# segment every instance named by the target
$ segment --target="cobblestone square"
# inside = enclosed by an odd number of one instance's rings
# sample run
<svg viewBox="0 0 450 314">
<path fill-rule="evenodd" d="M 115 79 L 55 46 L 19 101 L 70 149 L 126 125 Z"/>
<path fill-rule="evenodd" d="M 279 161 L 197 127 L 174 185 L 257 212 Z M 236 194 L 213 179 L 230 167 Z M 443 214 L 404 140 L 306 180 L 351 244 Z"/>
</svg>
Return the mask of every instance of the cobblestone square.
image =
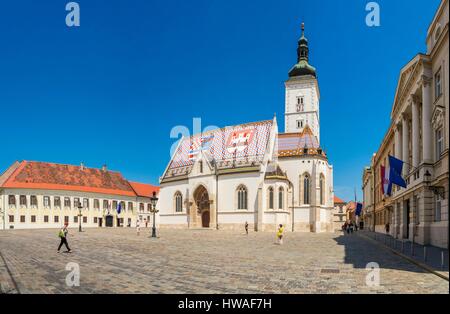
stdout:
<svg viewBox="0 0 450 314">
<path fill-rule="evenodd" d="M 57 253 L 56 249 L 59 242 L 56 229 L 22 230 L 12 230 L 0 232 L 0 280 L 1 292 L 40 293 L 449 293 L 448 282 L 420 268 L 370 241 L 356 235 L 344 235 L 340 233 L 287 233 L 283 246 L 275 244 L 275 234 L 266 232 L 252 232 L 247 236 L 243 233 L 228 231 L 204 230 L 160 230 L 158 239 L 149 238 L 151 229 L 143 229 L 139 237 L 133 228 L 105 229 L 87 229 L 80 234 L 72 227 L 68 239 L 73 253 Z M 366 265 L 369 261 L 380 264 L 380 287 L 370 287 L 366 285 Z M 66 266 L 70 261 L 80 265 L 80 287 L 67 287 L 65 279 L 68 273 Z"/>
</svg>

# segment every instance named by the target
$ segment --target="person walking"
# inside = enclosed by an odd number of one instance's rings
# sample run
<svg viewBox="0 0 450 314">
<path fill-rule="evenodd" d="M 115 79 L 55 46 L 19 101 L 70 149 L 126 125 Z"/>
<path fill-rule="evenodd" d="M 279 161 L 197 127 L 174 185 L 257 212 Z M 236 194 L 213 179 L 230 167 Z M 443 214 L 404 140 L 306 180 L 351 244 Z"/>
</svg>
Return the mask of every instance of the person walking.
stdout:
<svg viewBox="0 0 450 314">
<path fill-rule="evenodd" d="M 282 245 L 283 243 L 283 236 L 284 228 L 282 224 L 280 224 L 278 229 L 277 234 L 278 244 Z"/>
<path fill-rule="evenodd" d="M 136 226 L 136 230 L 138 237 L 140 234 L 140 221 L 141 220 L 137 219 Z"/>
<path fill-rule="evenodd" d="M 248 223 L 246 220 L 245 225 L 245 230 L 247 236 L 248 234 Z"/>
<path fill-rule="evenodd" d="M 58 235 L 60 239 L 60 244 L 59 244 L 57 252 L 59 253 L 62 246 L 64 244 L 66 248 L 68 253 L 72 252 L 71 251 L 67 241 L 68 227 L 68 223 L 66 222 L 63 227 L 59 232 Z"/>
</svg>

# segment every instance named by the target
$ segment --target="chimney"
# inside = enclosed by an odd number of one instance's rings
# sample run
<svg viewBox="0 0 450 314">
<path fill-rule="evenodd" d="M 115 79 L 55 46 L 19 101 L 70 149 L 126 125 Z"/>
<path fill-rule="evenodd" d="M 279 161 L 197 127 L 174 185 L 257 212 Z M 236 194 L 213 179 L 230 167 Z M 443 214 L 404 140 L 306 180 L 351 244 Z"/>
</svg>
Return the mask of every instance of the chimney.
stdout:
<svg viewBox="0 0 450 314">
<path fill-rule="evenodd" d="M 105 172 L 107 172 L 107 166 L 105 163 L 102 167 L 102 171 Z"/>
</svg>

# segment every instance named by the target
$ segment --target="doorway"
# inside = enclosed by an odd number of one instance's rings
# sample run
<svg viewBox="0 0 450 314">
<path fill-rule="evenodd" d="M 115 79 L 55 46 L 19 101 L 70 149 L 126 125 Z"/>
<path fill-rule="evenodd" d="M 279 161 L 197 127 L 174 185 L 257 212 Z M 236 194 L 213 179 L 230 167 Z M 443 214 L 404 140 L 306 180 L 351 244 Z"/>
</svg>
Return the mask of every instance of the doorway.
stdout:
<svg viewBox="0 0 450 314">
<path fill-rule="evenodd" d="M 111 215 L 109 215 L 105 217 L 105 226 L 108 227 L 113 227 L 113 216 Z"/>
<path fill-rule="evenodd" d="M 209 228 L 210 224 L 210 212 L 209 210 L 202 212 L 202 218 L 201 216 L 202 222 L 202 227 L 205 228 Z"/>
<path fill-rule="evenodd" d="M 194 226 L 201 226 L 205 228 L 209 228 L 210 224 L 210 201 L 208 192 L 206 188 L 202 185 L 195 190 L 194 195 L 196 210 L 193 214 L 193 221 L 195 222 Z"/>
<path fill-rule="evenodd" d="M 98 221 L 98 226 L 101 227 L 102 227 L 102 219 L 104 218 L 99 218 Z"/>
</svg>

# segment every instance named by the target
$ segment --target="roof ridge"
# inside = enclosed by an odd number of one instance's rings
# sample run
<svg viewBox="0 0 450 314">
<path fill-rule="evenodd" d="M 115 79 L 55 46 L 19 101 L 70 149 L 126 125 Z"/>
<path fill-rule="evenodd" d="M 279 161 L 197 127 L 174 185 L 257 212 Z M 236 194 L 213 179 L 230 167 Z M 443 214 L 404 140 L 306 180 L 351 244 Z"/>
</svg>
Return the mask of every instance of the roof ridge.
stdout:
<svg viewBox="0 0 450 314">
<path fill-rule="evenodd" d="M 228 128 L 233 128 L 243 126 L 243 127 L 253 125 L 268 123 L 273 121 L 273 119 L 265 119 L 267 120 L 263 120 L 245 123 L 233 125 L 229 125 L 222 127 L 218 127 L 214 129 L 203 132 L 196 133 L 185 138 L 192 138 L 199 135 L 208 135 L 219 130 L 225 129 Z"/>
</svg>

